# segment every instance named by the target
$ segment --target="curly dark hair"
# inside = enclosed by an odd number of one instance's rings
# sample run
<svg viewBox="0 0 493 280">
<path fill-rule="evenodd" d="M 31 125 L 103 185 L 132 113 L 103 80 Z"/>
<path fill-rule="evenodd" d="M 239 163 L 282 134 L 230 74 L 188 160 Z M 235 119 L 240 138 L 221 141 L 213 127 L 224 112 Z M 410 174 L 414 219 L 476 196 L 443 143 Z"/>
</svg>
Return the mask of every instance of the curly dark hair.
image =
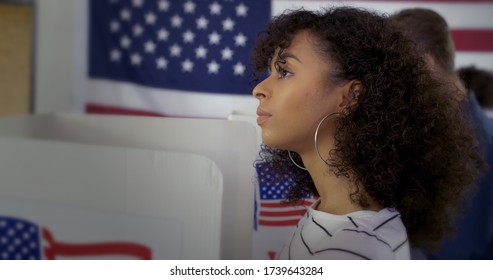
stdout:
<svg viewBox="0 0 493 280">
<path fill-rule="evenodd" d="M 417 52 L 413 43 L 408 40 L 390 24 L 387 17 L 361 9 L 348 7 L 337 7 L 320 11 L 292 10 L 272 19 L 266 30 L 260 33 L 252 57 L 253 66 L 258 80 L 268 68 L 277 49 L 283 50 L 288 48 L 294 36 L 301 30 L 309 30 L 315 41 L 315 47 L 322 57 L 336 65 L 336 73 L 327 73 L 327 79 L 338 81 L 359 80 L 363 85 L 355 103 L 344 110 L 336 122 L 335 148 L 330 151 L 329 169 L 337 175 L 349 178 L 354 183 L 354 190 L 349 197 L 363 208 L 368 207 L 368 195 L 383 207 L 395 208 L 400 212 L 412 245 L 434 250 L 444 235 L 453 230 L 453 216 L 464 202 L 466 193 L 476 178 L 483 163 L 473 136 L 470 120 L 464 116 L 455 95 L 459 96 L 458 90 L 433 78 Z M 263 145 L 260 154 L 260 161 L 269 163 L 281 174 L 290 174 L 295 184 L 286 197 L 289 202 L 297 202 L 308 194 L 318 195 L 310 174 L 294 166 L 288 156 L 288 152 Z M 295 154 L 294 159 L 301 163 L 300 156 Z"/>
</svg>

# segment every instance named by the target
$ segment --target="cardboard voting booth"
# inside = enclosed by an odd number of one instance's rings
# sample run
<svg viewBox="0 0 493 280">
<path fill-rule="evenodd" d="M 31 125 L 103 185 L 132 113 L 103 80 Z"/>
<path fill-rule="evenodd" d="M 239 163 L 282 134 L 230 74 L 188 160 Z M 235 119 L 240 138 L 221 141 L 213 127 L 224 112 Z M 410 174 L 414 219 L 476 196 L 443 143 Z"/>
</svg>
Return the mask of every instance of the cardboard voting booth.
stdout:
<svg viewBox="0 0 493 280">
<path fill-rule="evenodd" d="M 220 257 L 220 238 L 222 186 L 222 175 L 216 164 L 204 156 L 163 151 L 89 145 L 0 137 L 0 153 L 6 160 L 0 160 L 0 175 L 2 182 L 0 193 L 0 240 L 2 244 L 1 257 L 8 259 L 103 258 L 174 259 L 216 259 Z M 190 211 L 190 204 L 202 210 L 196 212 Z"/>
<path fill-rule="evenodd" d="M 150 191 L 138 191 L 147 188 L 142 186 L 133 188 L 133 209 L 140 207 L 143 212 L 135 211 L 123 214 L 131 214 L 130 220 L 144 222 L 135 215 L 153 214 L 148 218 L 157 219 L 164 219 L 160 226 L 172 236 L 184 236 L 180 244 L 184 244 L 186 234 L 191 234 L 199 241 L 220 249 L 218 259 L 251 259 L 254 186 L 255 170 L 253 166 L 256 153 L 256 129 L 249 123 L 219 120 L 177 119 L 144 117 L 81 115 L 73 114 L 31 116 L 0 119 L 0 137 L 5 138 L 0 144 L 10 146 L 19 141 L 49 144 L 60 148 L 64 147 L 67 152 L 78 145 L 99 149 L 102 156 L 106 149 L 120 149 L 153 151 L 153 160 L 166 159 L 168 155 L 154 156 L 159 153 L 182 154 L 187 155 L 189 161 L 195 161 L 190 154 L 210 160 L 210 166 L 217 165 L 218 169 L 213 174 L 222 174 L 222 198 L 220 193 L 205 195 L 189 190 L 185 192 L 171 191 L 164 186 L 152 187 L 159 190 L 161 196 L 167 196 L 167 200 L 161 200 L 159 195 Z M 174 231 L 169 227 L 164 225 L 177 224 L 176 219 L 158 215 L 165 209 L 151 209 L 153 204 L 164 204 L 171 199 L 176 215 L 185 215 L 190 218 L 203 215 L 208 212 L 220 210 L 220 239 L 217 245 L 210 239 L 200 237 L 203 230 L 187 229 L 183 225 Z M 119 193 L 116 189 L 104 189 L 108 194 L 100 196 L 78 195 L 76 190 L 71 196 L 80 198 L 86 205 L 77 205 L 90 211 L 98 211 L 109 199 L 118 200 L 109 193 L 120 197 L 128 195 L 128 191 Z M 72 172 L 74 178 L 80 181 L 86 177 L 85 185 L 95 193 L 99 191 L 89 178 L 100 176 L 103 181 L 115 177 L 107 169 L 97 168 L 94 162 L 85 166 L 89 173 Z M 20 195 L 14 192 L 0 191 L 0 199 L 14 200 L 23 205 L 29 203 L 38 204 L 26 192 L 30 192 L 45 199 L 49 195 L 33 187 Z M 154 181 L 167 181 L 154 174 L 142 163 L 133 162 L 126 170 L 135 169 L 141 170 L 142 174 L 127 176 L 127 180 L 142 180 L 131 185 L 145 185 L 147 176 L 157 176 Z M 181 165 L 166 161 L 167 172 L 184 175 L 172 183 L 180 182 L 186 177 L 196 177 Z M 64 189 L 51 194 L 58 198 L 56 205 L 45 207 L 47 212 L 71 212 L 54 209 L 69 203 L 65 201 L 70 195 L 63 196 Z M 195 255 L 191 251 L 182 251 L 182 258 L 215 258 L 214 254 L 208 251 L 202 255 Z M 32 151 L 45 148 L 38 147 L 25 151 L 18 149 L 23 156 L 41 158 L 46 156 Z M 51 168 L 53 180 L 48 182 L 41 180 L 40 184 L 60 183 L 60 169 Z M 123 218 L 113 218 L 120 223 L 114 227 L 128 228 L 131 223 Z M 103 156 L 99 157 L 103 162 L 97 166 L 110 166 L 129 157 L 127 152 L 122 153 L 128 155 L 105 165 Z M 187 185 L 199 184 L 206 179 L 202 177 L 188 178 Z M 28 177 L 35 175 L 20 164 L 19 169 Z M 122 209 L 111 208 L 115 215 L 122 215 Z M 130 183 L 120 178 L 114 185 Z M 98 152 L 84 152 L 93 159 Z M 2 157 L 0 161 L 8 164 L 9 160 Z M 212 217 L 204 217 L 203 220 L 212 222 Z M 18 176 L 21 186 L 26 183 Z M 36 223 L 41 218 L 32 216 Z M 7 152 L 9 146 L 2 149 Z"/>
</svg>

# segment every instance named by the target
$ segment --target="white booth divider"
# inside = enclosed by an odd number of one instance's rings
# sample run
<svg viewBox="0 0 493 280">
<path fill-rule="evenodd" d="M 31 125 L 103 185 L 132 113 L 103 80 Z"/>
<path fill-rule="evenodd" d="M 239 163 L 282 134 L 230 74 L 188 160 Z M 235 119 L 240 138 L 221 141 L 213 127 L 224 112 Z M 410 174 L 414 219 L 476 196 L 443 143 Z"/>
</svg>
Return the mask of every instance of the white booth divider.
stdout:
<svg viewBox="0 0 493 280">
<path fill-rule="evenodd" d="M 254 190 L 255 170 L 253 166 L 257 152 L 257 139 L 255 127 L 249 123 L 237 121 L 197 119 L 183 119 L 148 117 L 69 114 L 57 114 L 55 115 L 40 115 L 0 119 L 0 136 L 9 137 L 52 140 L 62 142 L 69 142 L 102 145 L 117 147 L 152 149 L 199 154 L 208 157 L 217 164 L 223 175 L 224 188 L 222 201 L 221 242 L 221 251 L 220 258 L 225 259 L 251 259 L 254 204 Z M 185 198 L 182 202 L 187 205 L 190 212 L 197 214 L 203 211 Z"/>
<path fill-rule="evenodd" d="M 221 206 L 223 183 L 220 168 L 206 156 L 156 150 L 68 143 L 40 140 L 0 137 L 0 177 L 2 181 L 0 191 L 0 259 L 92 259 L 96 258 L 125 259 L 220 259 Z"/>
</svg>

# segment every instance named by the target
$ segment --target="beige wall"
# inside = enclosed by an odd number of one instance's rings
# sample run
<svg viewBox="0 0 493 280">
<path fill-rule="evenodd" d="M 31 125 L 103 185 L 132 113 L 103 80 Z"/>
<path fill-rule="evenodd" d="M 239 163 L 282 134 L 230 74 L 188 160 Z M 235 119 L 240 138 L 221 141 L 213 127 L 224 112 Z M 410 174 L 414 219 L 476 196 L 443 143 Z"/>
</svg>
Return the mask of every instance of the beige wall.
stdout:
<svg viewBox="0 0 493 280">
<path fill-rule="evenodd" d="M 30 105 L 32 66 L 32 35 L 33 9 L 32 5 L 22 5 L 0 4 L 0 116 L 7 116 L 28 114 L 30 110 Z"/>
</svg>

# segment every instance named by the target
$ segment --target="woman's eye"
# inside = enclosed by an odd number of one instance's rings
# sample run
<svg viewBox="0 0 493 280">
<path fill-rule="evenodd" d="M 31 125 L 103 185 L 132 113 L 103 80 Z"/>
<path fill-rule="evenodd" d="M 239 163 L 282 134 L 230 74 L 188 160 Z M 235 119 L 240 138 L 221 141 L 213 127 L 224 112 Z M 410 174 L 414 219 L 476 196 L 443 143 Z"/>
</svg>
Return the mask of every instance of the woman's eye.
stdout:
<svg viewBox="0 0 493 280">
<path fill-rule="evenodd" d="M 282 68 L 278 68 L 277 72 L 278 72 L 279 79 L 281 79 L 285 78 L 290 75 L 292 74 L 288 71 Z"/>
</svg>

